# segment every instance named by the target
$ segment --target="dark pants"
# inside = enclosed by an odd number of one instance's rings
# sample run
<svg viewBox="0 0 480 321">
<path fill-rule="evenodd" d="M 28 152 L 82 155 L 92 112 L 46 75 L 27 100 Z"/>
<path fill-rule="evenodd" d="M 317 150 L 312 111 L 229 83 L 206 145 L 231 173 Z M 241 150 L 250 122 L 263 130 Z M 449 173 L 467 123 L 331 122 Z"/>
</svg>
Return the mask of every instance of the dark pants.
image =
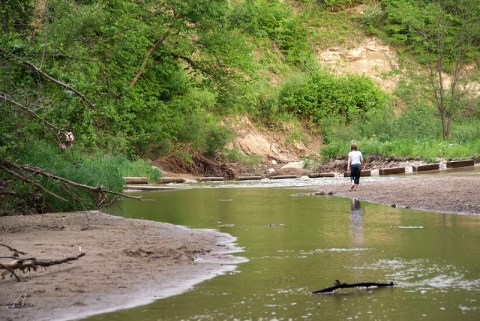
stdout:
<svg viewBox="0 0 480 321">
<path fill-rule="evenodd" d="M 351 180 L 354 181 L 354 184 L 359 184 L 361 172 L 361 164 L 352 164 L 351 167 Z"/>
</svg>

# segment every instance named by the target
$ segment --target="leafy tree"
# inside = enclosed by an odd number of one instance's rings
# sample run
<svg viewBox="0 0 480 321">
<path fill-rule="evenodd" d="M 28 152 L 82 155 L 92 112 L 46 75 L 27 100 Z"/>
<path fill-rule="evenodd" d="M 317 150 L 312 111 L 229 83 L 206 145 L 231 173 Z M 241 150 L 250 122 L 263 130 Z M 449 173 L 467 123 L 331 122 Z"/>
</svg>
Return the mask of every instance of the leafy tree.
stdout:
<svg viewBox="0 0 480 321">
<path fill-rule="evenodd" d="M 386 23 L 385 28 L 390 38 L 401 44 L 405 45 L 415 56 L 422 65 L 427 67 L 429 73 L 425 74 L 418 70 L 414 71 L 423 87 L 422 92 L 436 107 L 441 122 L 443 139 L 448 139 L 450 135 L 453 121 L 462 109 L 463 100 L 469 94 L 466 85 L 478 71 L 478 67 L 480 47 L 480 0 L 463 0 L 459 1 L 445 0 L 426 1 L 422 0 L 410 0 L 406 1 L 392 0 L 386 0 Z"/>
<path fill-rule="evenodd" d="M 272 43 L 272 48 L 278 48 L 287 63 L 291 63 L 301 68 L 309 61 L 312 54 L 307 35 L 307 29 L 304 23 L 304 17 L 300 14 L 295 14 L 290 6 L 282 1 L 265 1 L 267 0 L 256 1 L 248 0 L 244 4 L 237 7 L 232 17 L 233 23 L 246 32 L 260 39 L 267 37 Z"/>
<path fill-rule="evenodd" d="M 31 21 L 35 21 L 35 32 L 12 31 L 1 37 L 0 47 L 5 49 L 3 56 L 8 63 L 1 67 L 13 77 L 6 77 L 0 80 L 8 82 L 1 88 L 18 102 L 35 101 L 37 113 L 51 121 L 55 120 L 59 126 L 70 128 L 85 146 L 113 149 L 117 146 L 117 151 L 153 157 L 168 151 L 166 141 L 173 141 L 181 129 L 183 114 L 189 111 L 185 109 L 175 110 L 176 101 L 191 93 L 216 92 L 215 101 L 208 106 L 209 111 L 224 112 L 239 105 L 246 78 L 252 78 L 251 49 L 245 45 L 244 37 L 229 22 L 230 7 L 228 1 L 181 1 L 177 0 L 159 1 L 147 0 L 134 2 L 117 0 L 91 1 L 74 1 L 50 0 L 45 7 L 37 7 Z M 21 62 L 26 60 L 44 72 L 70 86 L 63 90 L 43 77 L 38 77 Z M 72 87 L 89 99 L 91 104 L 73 92 Z M 11 47 L 18 59 L 13 59 Z"/>
<path fill-rule="evenodd" d="M 35 3 L 33 0 L 2 0 L 0 3 L 0 12 L 1 28 L 5 34 L 11 31 L 19 31 L 26 30 L 31 28 L 31 18 L 33 11 Z"/>
<path fill-rule="evenodd" d="M 45 141 L 56 157 L 82 167 L 82 160 L 71 158 L 71 150 L 61 151 L 58 146 L 62 139 L 61 130 L 72 131 L 76 137 L 74 152 L 87 154 L 99 148 L 115 153 L 124 153 L 133 158 L 139 156 L 153 158 L 172 149 L 172 145 L 183 139 L 181 133 L 192 127 L 189 115 L 198 115 L 198 121 L 194 123 L 200 135 L 194 145 L 200 152 L 212 154 L 223 147 L 228 136 L 209 114 L 226 110 L 237 104 L 244 82 L 251 72 L 250 48 L 245 45 L 243 36 L 229 22 L 230 2 L 213 0 L 173 0 L 159 1 L 147 0 L 135 1 L 109 0 L 95 1 L 52 0 L 44 2 L 20 1 L 1 1 L 2 31 L 0 36 L 0 112 L 4 115 L 0 129 L 0 183 L 8 181 L 12 170 L 24 170 L 22 162 L 40 166 L 39 160 L 24 147 L 40 141 Z M 66 170 L 67 178 L 78 180 L 74 173 L 82 173 L 84 183 L 89 183 L 88 170 Z M 43 165 L 52 175 L 59 172 L 54 166 L 53 156 Z M 34 189 L 41 188 L 43 192 L 52 191 L 42 179 Z M 29 184 L 25 180 L 14 187 L 20 189 Z M 197 101 L 207 102 L 191 107 Z M 27 177 L 19 173 L 18 178 Z"/>
</svg>

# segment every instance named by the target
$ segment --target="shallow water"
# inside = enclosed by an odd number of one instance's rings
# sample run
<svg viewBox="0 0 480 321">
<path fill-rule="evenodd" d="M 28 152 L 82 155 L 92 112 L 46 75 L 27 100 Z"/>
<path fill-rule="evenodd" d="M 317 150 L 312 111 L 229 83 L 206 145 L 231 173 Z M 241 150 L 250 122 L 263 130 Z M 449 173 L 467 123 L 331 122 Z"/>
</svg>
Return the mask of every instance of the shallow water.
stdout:
<svg viewBox="0 0 480 321">
<path fill-rule="evenodd" d="M 140 202 L 132 200 L 123 201 L 120 209 L 112 209 L 117 215 L 167 222 L 197 228 L 214 228 L 239 238 L 237 244 L 245 249 L 237 255 L 248 258 L 248 262 L 239 265 L 236 271 L 201 283 L 187 293 L 159 300 L 152 304 L 140 307 L 92 317 L 86 320 L 263 320 L 449 320 L 480 320 L 480 216 L 442 214 L 404 209 L 328 196 L 309 196 L 307 191 L 289 188 L 256 188 L 246 183 L 207 184 L 211 188 L 195 188 L 183 190 L 139 193 L 150 201 Z M 312 291 L 333 285 L 337 279 L 343 282 L 393 282 L 397 285 L 390 288 L 348 289 L 327 295 L 312 295 Z"/>
</svg>

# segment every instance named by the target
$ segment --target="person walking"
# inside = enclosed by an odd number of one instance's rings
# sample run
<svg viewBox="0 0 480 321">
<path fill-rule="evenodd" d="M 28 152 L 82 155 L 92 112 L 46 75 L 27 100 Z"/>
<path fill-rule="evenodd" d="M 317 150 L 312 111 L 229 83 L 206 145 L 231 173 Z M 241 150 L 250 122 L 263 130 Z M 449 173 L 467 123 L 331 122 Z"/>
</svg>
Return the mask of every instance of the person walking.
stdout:
<svg viewBox="0 0 480 321">
<path fill-rule="evenodd" d="M 362 168 L 364 168 L 365 164 L 362 153 L 358 150 L 358 148 L 356 144 L 352 144 L 351 146 L 351 150 L 348 155 L 347 171 L 350 171 L 351 185 L 351 189 L 359 188 L 358 187 L 360 179 L 361 173 Z"/>
</svg>

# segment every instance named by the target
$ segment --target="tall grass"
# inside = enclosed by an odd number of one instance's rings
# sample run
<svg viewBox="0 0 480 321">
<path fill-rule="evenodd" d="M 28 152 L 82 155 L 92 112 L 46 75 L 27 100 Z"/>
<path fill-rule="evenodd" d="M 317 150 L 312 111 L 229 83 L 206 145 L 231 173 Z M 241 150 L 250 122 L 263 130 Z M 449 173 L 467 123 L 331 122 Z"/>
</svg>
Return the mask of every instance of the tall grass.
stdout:
<svg viewBox="0 0 480 321">
<path fill-rule="evenodd" d="M 448 159 L 465 159 L 480 156 L 480 140 L 467 142 L 462 144 L 439 140 L 433 140 L 429 139 L 425 140 L 400 139 L 386 142 L 382 142 L 374 138 L 372 139 L 364 139 L 356 141 L 338 141 L 321 148 L 322 161 L 325 162 L 334 158 L 347 155 L 350 150 L 350 144 L 354 142 L 358 145 L 364 156 L 374 155 L 387 157 L 408 158 L 417 158 L 429 162 L 434 162 L 441 158 Z"/>
<path fill-rule="evenodd" d="M 340 125 L 330 132 L 331 138 L 331 143 L 321 148 L 321 160 L 325 162 L 331 159 L 348 154 L 351 143 L 357 143 L 365 156 L 372 155 L 388 157 L 409 158 L 418 158 L 430 162 L 441 158 L 448 159 L 462 159 L 480 156 L 480 129 L 477 121 L 459 121 L 454 124 L 451 137 L 446 141 L 440 138 L 440 131 L 439 126 L 431 116 L 422 123 L 413 118 L 411 112 L 390 122 L 360 121 L 350 125 Z M 376 129 L 367 128 L 370 123 L 376 124 Z M 425 113 L 419 112 L 416 117 L 427 117 Z"/>
<path fill-rule="evenodd" d="M 95 187 L 102 187 L 115 192 L 122 192 L 124 184 L 123 176 L 148 176 L 152 181 L 161 176 L 161 172 L 157 169 L 152 168 L 151 164 L 144 160 L 130 161 L 124 156 L 118 156 L 98 153 L 94 155 L 88 155 L 77 149 L 62 150 L 56 146 L 40 141 L 30 141 L 23 147 L 18 149 L 11 155 L 12 161 L 21 164 L 30 164 L 42 168 L 47 172 L 74 182 Z M 32 175 L 31 179 L 35 179 L 46 189 L 68 200 L 67 202 L 60 200 L 28 183 L 15 183 L 13 189 L 25 196 L 36 195 L 32 201 L 39 204 L 31 204 L 30 208 L 39 211 L 67 211 L 91 209 L 97 208 L 99 195 L 95 195 L 91 190 L 71 186 L 50 178 L 28 173 L 24 175 Z M 22 205 L 16 207 L 10 204 L 8 208 L 17 209 Z M 107 203 L 113 197 L 107 195 L 106 199 Z M 19 202 L 19 200 L 9 199 L 10 202 Z"/>
</svg>

